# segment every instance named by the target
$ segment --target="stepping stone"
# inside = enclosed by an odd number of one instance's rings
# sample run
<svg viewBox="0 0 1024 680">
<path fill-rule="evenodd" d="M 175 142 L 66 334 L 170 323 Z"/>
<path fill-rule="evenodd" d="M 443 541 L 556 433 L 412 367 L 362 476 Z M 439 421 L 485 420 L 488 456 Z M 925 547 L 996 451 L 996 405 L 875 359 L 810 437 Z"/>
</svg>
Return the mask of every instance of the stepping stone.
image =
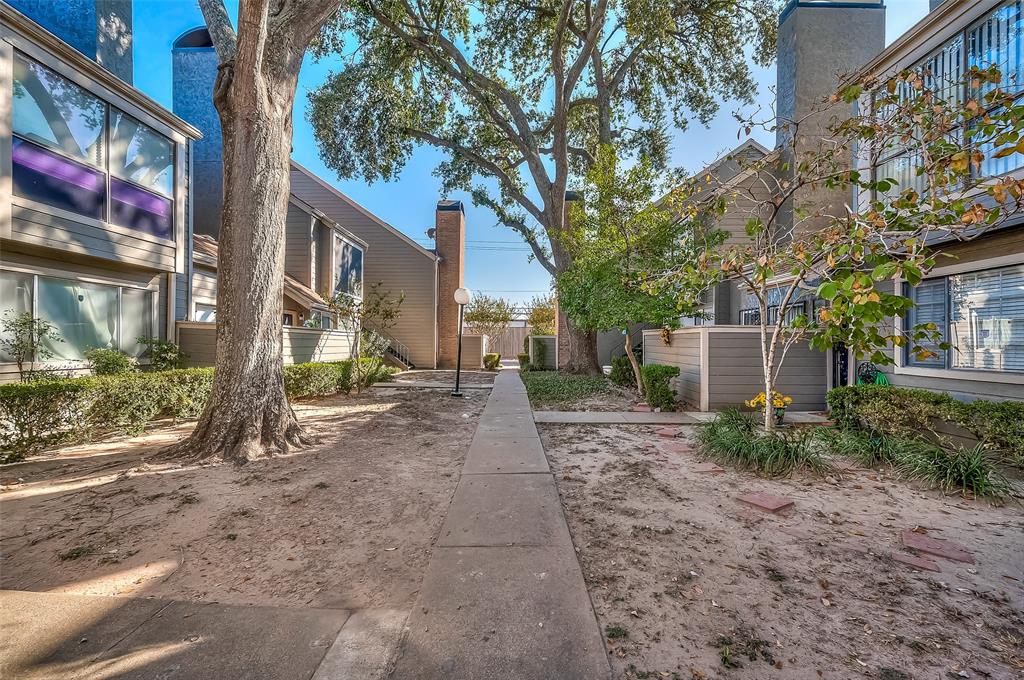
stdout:
<svg viewBox="0 0 1024 680">
<path fill-rule="evenodd" d="M 708 462 L 700 463 L 691 468 L 696 472 L 701 473 L 718 473 L 725 472 L 725 469 L 714 463 Z"/>
<path fill-rule="evenodd" d="M 931 571 L 936 572 L 940 572 L 941 570 L 938 564 L 925 558 L 899 553 L 890 553 L 893 560 L 910 566 L 919 570 Z"/>
<path fill-rule="evenodd" d="M 632 411 L 637 412 L 651 412 L 651 407 L 646 404 L 638 404 L 633 407 Z"/>
<path fill-rule="evenodd" d="M 693 451 L 692 447 L 686 444 L 676 443 L 670 443 L 662 445 L 663 450 L 670 453 L 689 453 Z"/>
<path fill-rule="evenodd" d="M 737 499 L 741 502 L 749 504 L 766 511 L 774 513 L 794 505 L 794 501 L 790 499 L 759 492 L 754 492 L 738 496 Z"/>
<path fill-rule="evenodd" d="M 965 547 L 951 541 L 934 538 L 909 529 L 901 531 L 901 541 L 904 546 L 917 550 L 924 553 L 960 562 L 974 564 L 975 560 L 972 555 Z"/>
<path fill-rule="evenodd" d="M 669 438 L 673 438 L 678 436 L 681 432 L 681 430 L 677 428 L 663 428 L 656 431 L 656 434 L 661 437 Z"/>
</svg>

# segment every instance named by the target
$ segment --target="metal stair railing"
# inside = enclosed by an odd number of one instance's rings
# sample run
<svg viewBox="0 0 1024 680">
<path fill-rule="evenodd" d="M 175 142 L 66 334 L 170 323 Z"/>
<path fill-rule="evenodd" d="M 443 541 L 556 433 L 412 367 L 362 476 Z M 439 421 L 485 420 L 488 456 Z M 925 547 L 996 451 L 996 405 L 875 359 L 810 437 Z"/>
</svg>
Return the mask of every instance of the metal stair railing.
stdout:
<svg viewBox="0 0 1024 680">
<path fill-rule="evenodd" d="M 406 345 L 398 340 L 393 336 L 385 332 L 374 329 L 370 329 L 387 340 L 389 344 L 387 350 L 388 354 L 410 368 L 415 368 L 411 358 L 411 351 Z"/>
</svg>

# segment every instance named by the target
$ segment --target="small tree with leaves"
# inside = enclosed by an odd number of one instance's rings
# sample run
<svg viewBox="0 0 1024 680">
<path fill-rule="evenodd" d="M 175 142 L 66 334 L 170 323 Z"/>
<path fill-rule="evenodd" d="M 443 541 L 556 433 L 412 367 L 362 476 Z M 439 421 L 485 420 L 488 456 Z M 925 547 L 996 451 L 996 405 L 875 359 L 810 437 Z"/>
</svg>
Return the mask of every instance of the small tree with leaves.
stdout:
<svg viewBox="0 0 1024 680">
<path fill-rule="evenodd" d="M 530 328 L 533 335 L 554 335 L 556 328 L 556 311 L 555 300 L 552 295 L 544 295 L 542 296 L 536 296 L 531 300 L 529 313 L 527 319 L 527 324 Z"/>
<path fill-rule="evenodd" d="M 866 357 L 881 365 L 893 363 L 889 348 L 905 348 L 922 359 L 947 346 L 934 324 L 898 327 L 891 321 L 907 314 L 913 303 L 901 294 L 901 283 L 918 284 L 934 266 L 937 258 L 929 243 L 973 239 L 1020 210 L 1024 182 L 1009 176 L 975 181 L 986 160 L 1024 152 L 1024 108 L 1019 97 L 1006 93 L 999 70 L 972 68 L 964 84 L 941 82 L 927 71 L 905 71 L 883 82 L 871 79 L 848 85 L 817 111 L 800 120 L 781 121 L 787 132 L 782 149 L 747 166 L 755 180 L 743 188 L 727 187 L 709 191 L 707 200 L 752 203 L 745 242 L 711 253 L 724 275 L 738 279 L 755 302 L 761 341 L 764 393 L 772 395 L 788 352 L 801 340 L 822 352 L 842 342 L 859 359 Z M 910 187 L 871 171 L 880 159 L 899 152 L 917 160 L 917 170 Z M 822 110 L 859 101 L 859 113 L 828 127 L 827 135 L 804 134 L 803 125 L 813 128 Z M 820 200 L 823 191 L 848 196 L 855 191 L 871 199 L 839 209 Z M 684 267 L 665 278 L 670 285 L 687 272 Z M 773 428 L 771 409 L 765 409 L 765 428 Z M 856 149 L 859 165 L 851 169 L 851 151 Z M 966 99 L 950 93 L 968 92 Z"/>
<path fill-rule="evenodd" d="M 628 332 L 630 325 L 644 323 L 671 329 L 679 326 L 681 316 L 699 316 L 699 296 L 716 279 L 717 271 L 698 264 L 706 259 L 705 254 L 724 240 L 722 232 L 706 228 L 692 209 L 688 218 L 682 201 L 688 194 L 688 185 L 678 187 L 660 202 L 653 202 L 658 185 L 656 173 L 648 162 L 642 161 L 626 171 L 620 171 L 613 147 L 600 149 L 598 161 L 589 174 L 586 200 L 573 210 L 565 247 L 573 254 L 573 265 L 558 278 L 559 302 L 566 314 L 582 327 L 598 331 L 621 330 L 625 338 L 625 351 L 633 370 L 640 395 L 644 396 L 643 380 Z M 666 270 L 675 272 L 671 294 L 655 285 Z"/>
<path fill-rule="evenodd" d="M 378 282 L 371 285 L 361 299 L 344 292 L 337 292 L 328 302 L 328 306 L 337 316 L 339 324 L 351 333 L 355 344 L 353 376 L 357 394 L 368 378 L 381 370 L 390 342 L 385 334 L 398 323 L 405 295 L 402 291 L 396 296 L 389 291 L 382 291 L 382 283 Z"/>
<path fill-rule="evenodd" d="M 465 322 L 472 326 L 473 330 L 487 337 L 489 341 L 492 341 L 509 327 L 513 319 L 515 311 L 513 306 L 503 298 L 477 294 L 472 299 L 466 308 L 464 318 Z"/>
<path fill-rule="evenodd" d="M 55 325 L 43 319 L 34 317 L 29 311 L 17 314 L 7 311 L 0 322 L 0 352 L 9 356 L 18 367 L 19 376 L 22 380 L 35 374 L 35 362 L 46 361 L 54 356 L 54 352 L 49 348 L 48 343 L 64 342 Z M 25 363 L 30 366 L 26 375 Z"/>
</svg>

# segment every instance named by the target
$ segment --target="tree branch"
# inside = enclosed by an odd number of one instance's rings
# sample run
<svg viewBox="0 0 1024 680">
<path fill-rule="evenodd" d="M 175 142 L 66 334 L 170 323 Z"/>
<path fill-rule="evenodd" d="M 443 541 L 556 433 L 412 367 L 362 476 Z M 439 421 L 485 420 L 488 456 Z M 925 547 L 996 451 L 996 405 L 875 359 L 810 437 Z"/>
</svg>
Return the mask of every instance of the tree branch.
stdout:
<svg viewBox="0 0 1024 680">
<path fill-rule="evenodd" d="M 233 62 L 237 49 L 237 37 L 228 15 L 223 0 L 197 0 L 203 15 L 206 25 L 220 62 L 223 64 Z"/>
</svg>

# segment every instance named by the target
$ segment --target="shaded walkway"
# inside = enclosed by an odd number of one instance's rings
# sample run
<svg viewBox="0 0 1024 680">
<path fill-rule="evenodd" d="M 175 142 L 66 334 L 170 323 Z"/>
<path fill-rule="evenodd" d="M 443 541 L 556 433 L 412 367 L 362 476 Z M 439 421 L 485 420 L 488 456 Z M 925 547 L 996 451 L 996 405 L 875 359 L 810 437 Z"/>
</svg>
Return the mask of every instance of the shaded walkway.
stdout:
<svg viewBox="0 0 1024 680">
<path fill-rule="evenodd" d="M 547 464 L 524 387 L 516 370 L 500 371 L 475 434 L 458 487 L 434 550 L 392 678 L 399 679 L 575 679 L 599 680 L 610 675 L 603 642 L 571 540 L 552 475 Z"/>
</svg>

